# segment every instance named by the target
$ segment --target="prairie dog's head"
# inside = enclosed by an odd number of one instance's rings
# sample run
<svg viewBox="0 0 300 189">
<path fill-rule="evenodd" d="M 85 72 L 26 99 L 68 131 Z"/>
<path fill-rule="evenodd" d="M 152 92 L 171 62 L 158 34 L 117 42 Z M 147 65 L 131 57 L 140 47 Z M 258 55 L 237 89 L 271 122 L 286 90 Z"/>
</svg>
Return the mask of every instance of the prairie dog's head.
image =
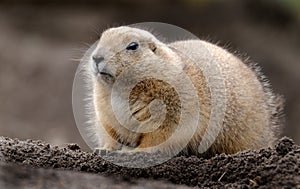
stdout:
<svg viewBox="0 0 300 189">
<path fill-rule="evenodd" d="M 96 110 L 103 114 L 107 111 L 109 115 L 121 115 L 119 121 L 122 125 L 126 125 L 137 128 L 148 128 L 147 124 L 152 126 L 159 125 L 164 121 L 164 116 L 174 119 L 178 117 L 180 104 L 178 95 L 173 87 L 173 84 L 179 82 L 178 89 L 186 85 L 184 81 L 181 81 L 183 69 L 181 59 L 168 45 L 160 41 L 148 31 L 131 27 L 123 26 L 122 27 L 112 28 L 103 32 L 95 50 L 92 53 L 89 61 L 95 80 L 94 90 L 95 102 L 97 103 Z M 110 107 L 119 107 L 114 109 L 114 113 L 104 105 L 105 108 L 97 108 L 100 103 L 113 103 Z M 156 121 L 154 125 L 152 122 L 132 122 L 131 112 L 138 121 L 143 121 L 151 119 Z M 130 105 L 130 112 L 127 106 L 128 102 Z M 122 111 L 119 113 L 115 112 Z"/>
<path fill-rule="evenodd" d="M 167 61 L 171 63 L 175 63 L 176 56 L 172 50 L 168 48 L 168 46 L 160 41 L 153 35 L 149 32 L 145 30 L 124 26 L 115 28 L 111 28 L 103 32 L 97 46 L 92 54 L 90 58 L 91 68 L 95 76 L 98 77 L 103 84 L 110 85 L 114 82 L 121 72 L 128 68 L 134 64 L 138 62 L 153 62 L 153 66 L 148 67 L 146 71 L 153 72 L 157 72 L 162 71 L 158 63 L 162 61 Z M 137 69 L 135 73 L 139 72 Z"/>
</svg>

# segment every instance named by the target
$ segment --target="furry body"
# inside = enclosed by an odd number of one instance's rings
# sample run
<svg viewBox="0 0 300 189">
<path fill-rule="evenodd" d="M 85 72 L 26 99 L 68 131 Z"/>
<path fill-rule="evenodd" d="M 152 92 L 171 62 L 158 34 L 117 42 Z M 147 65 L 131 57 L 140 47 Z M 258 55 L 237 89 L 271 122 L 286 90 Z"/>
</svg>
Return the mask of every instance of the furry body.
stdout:
<svg viewBox="0 0 300 189">
<path fill-rule="evenodd" d="M 205 150 L 205 154 L 226 153 L 230 154 L 247 149 L 257 149 L 272 146 L 277 138 L 279 125 L 280 103 L 277 97 L 272 93 L 262 75 L 255 71 L 255 67 L 248 66 L 241 60 L 222 48 L 207 42 L 199 40 L 188 40 L 165 44 L 157 39 L 150 33 L 144 30 L 128 27 L 110 28 L 104 32 L 85 69 L 90 78 L 88 83 L 92 88 L 90 109 L 93 113 L 91 119 L 96 129 L 92 132 L 97 132 L 100 137 L 98 141 L 97 148 L 112 150 L 135 151 L 139 150 L 151 152 L 157 150 L 170 154 L 178 149 L 182 149 L 184 153 L 199 155 L 199 148 L 205 148 L 200 145 L 200 140 L 213 140 L 212 144 Z M 211 103 L 212 97 L 209 80 L 202 70 L 203 64 L 209 57 L 217 62 L 220 73 L 217 77 L 222 77 L 226 91 L 225 99 L 226 106 L 220 131 L 216 137 L 203 138 L 205 132 L 209 125 L 209 121 L 213 107 Z M 167 81 L 155 78 L 149 78 L 139 81 L 137 76 L 150 73 L 160 74 L 166 77 L 181 89 L 186 85 L 186 81 L 182 79 L 185 73 L 193 85 L 195 92 L 183 91 L 183 101 L 177 90 Z M 151 127 L 156 124 L 149 122 L 152 112 L 161 112 L 161 107 L 152 106 L 151 102 L 156 99 L 163 102 L 165 110 L 164 118 L 160 125 L 149 132 L 136 132 L 137 129 Z M 112 102 L 119 104 L 128 104 L 130 109 L 130 116 L 123 120 L 137 124 L 132 126 L 135 131 L 123 126 L 116 117 L 112 106 Z M 125 70 L 129 70 L 125 78 L 128 83 L 137 81 L 135 86 L 129 90 L 129 99 L 122 95 L 122 91 L 127 90 L 126 82 L 114 89 L 119 98 L 112 98 L 112 90 L 116 81 L 121 77 Z M 196 127 L 195 133 L 188 132 L 191 122 L 187 120 L 185 125 L 178 126 L 183 111 L 185 110 L 192 120 L 195 112 L 199 112 L 200 121 Z M 193 99 L 197 93 L 197 107 L 188 104 L 184 110 L 181 103 L 189 103 L 189 99 Z M 132 50 L 127 46 L 133 42 L 133 45 L 139 44 L 137 48 Z M 180 134 L 176 133 L 177 127 L 184 127 Z M 100 58 L 102 62 L 95 64 L 95 57 Z M 169 69 L 161 65 L 170 65 L 175 67 Z M 133 66 L 139 62 L 143 66 Z M 130 118 L 137 121 L 131 122 Z"/>
</svg>

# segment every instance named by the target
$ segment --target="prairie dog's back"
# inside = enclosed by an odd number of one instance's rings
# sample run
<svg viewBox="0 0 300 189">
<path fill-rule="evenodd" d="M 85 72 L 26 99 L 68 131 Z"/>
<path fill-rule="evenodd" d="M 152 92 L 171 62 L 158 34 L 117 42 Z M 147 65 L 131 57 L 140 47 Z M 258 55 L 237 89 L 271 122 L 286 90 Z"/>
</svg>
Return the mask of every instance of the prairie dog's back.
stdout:
<svg viewBox="0 0 300 189">
<path fill-rule="evenodd" d="M 225 82 L 226 94 L 226 108 L 223 126 L 217 139 L 211 149 L 212 153 L 216 151 L 221 152 L 233 153 L 247 148 L 256 149 L 268 146 L 272 146 L 274 143 L 278 125 L 274 125 L 272 118 L 273 95 L 269 90 L 264 88 L 264 84 L 260 81 L 256 73 L 249 67 L 239 59 L 224 49 L 208 42 L 197 40 L 189 40 L 172 43 L 169 46 L 174 48 L 189 56 L 196 64 L 203 66 L 203 64 L 210 64 L 209 60 L 213 60 L 220 69 L 223 78 Z M 209 82 L 207 77 L 205 82 Z M 225 148 L 220 146 L 227 146 Z"/>
</svg>

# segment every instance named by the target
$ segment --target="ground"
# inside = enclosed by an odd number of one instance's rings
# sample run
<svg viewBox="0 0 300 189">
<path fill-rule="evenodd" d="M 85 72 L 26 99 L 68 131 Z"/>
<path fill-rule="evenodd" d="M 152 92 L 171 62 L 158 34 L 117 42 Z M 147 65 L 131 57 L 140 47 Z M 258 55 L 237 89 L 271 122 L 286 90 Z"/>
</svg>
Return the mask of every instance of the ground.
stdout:
<svg viewBox="0 0 300 189">
<path fill-rule="evenodd" d="M 195 187 L 204 188 L 204 187 L 213 188 L 300 188 L 300 146 L 294 144 L 292 140 L 286 137 L 281 139 L 274 148 L 261 149 L 256 151 L 248 150 L 232 155 L 219 154 L 209 159 L 193 156 L 177 156 L 162 164 L 146 168 L 130 168 L 118 166 L 103 159 L 97 154 L 82 151 L 77 144 L 70 144 L 65 147 L 52 146 L 46 143 L 39 141 L 28 140 L 24 141 L 4 137 L 0 137 L 0 187 L 3 188 L 68 188 L 106 188 L 110 187 L 121 188 L 178 188 Z M 145 162 L 153 161 L 153 157 L 158 158 L 145 153 L 131 154 L 111 153 L 105 154 L 111 159 L 120 158 L 126 163 L 137 157 L 143 157 Z"/>
</svg>

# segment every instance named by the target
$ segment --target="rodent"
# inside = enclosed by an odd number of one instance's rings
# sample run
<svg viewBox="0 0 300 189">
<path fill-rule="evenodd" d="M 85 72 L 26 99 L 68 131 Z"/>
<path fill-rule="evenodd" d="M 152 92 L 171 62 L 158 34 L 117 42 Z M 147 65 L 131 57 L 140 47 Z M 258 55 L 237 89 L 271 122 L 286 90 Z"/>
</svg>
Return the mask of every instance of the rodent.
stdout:
<svg viewBox="0 0 300 189">
<path fill-rule="evenodd" d="M 218 63 L 225 83 L 226 95 L 226 106 L 224 120 L 221 125 L 221 129 L 213 143 L 203 155 L 211 155 L 221 153 L 231 154 L 248 149 L 256 149 L 273 146 L 280 132 L 282 115 L 282 97 L 273 93 L 264 77 L 258 70 L 256 66 L 247 65 L 244 61 L 220 47 L 202 40 L 184 40 L 167 44 L 159 40 L 151 33 L 145 30 L 126 26 L 114 27 L 103 32 L 95 49 L 91 54 L 85 69 L 90 78 L 87 84 L 91 86 L 91 102 L 88 111 L 93 111 L 91 120 L 97 129 L 93 131 L 99 134 L 97 148 L 109 150 L 136 151 L 148 149 L 166 141 L 175 130 L 180 118 L 180 98 L 172 86 L 166 82 L 154 78 L 141 81 L 136 84 L 130 93 L 129 99 L 117 99 L 125 103 L 129 103 L 131 116 L 127 119 L 134 118 L 140 122 L 139 128 L 151 117 L 150 104 L 153 99 L 158 99 L 162 100 L 166 108 L 165 118 L 160 126 L 153 131 L 145 133 L 133 132 L 126 128 L 116 119 L 111 103 L 111 93 L 114 84 L 122 72 L 138 62 L 153 62 L 144 69 L 144 73 L 138 70 L 129 70 L 142 75 L 148 73 L 162 73 L 182 86 L 186 85 L 178 75 L 160 65 L 161 62 L 176 66 L 189 77 L 196 90 L 201 119 L 197 126 L 196 131 L 181 152 L 199 155 L 199 145 L 207 127 L 211 109 L 211 92 L 208 87 L 209 80 L 206 80 L 201 70 L 197 68 L 198 62 L 205 61 L 207 55 L 198 53 L 199 47 L 205 47 L 210 54 Z M 176 147 L 186 142 L 185 133 L 182 134 L 157 150 L 170 154 Z M 129 82 L 135 80 L 135 75 L 129 73 L 126 78 Z M 197 65 L 190 64 L 185 56 L 192 58 Z M 115 90 L 121 94 L 124 88 L 120 87 Z M 185 95 L 190 95 L 188 90 Z M 188 126 L 183 130 L 189 130 Z"/>
</svg>

